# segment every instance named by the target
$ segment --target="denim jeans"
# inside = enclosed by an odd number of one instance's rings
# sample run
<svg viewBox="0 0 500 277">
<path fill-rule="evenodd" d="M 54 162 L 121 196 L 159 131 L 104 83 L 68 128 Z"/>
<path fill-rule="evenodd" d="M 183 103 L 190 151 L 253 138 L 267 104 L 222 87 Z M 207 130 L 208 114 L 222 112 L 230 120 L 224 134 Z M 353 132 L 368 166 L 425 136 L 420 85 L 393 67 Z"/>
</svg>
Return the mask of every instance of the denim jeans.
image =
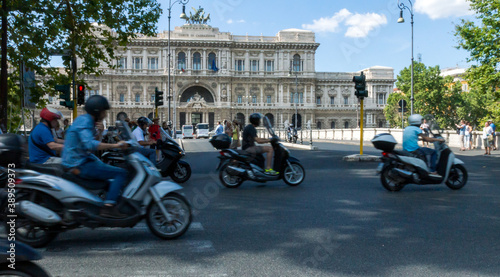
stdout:
<svg viewBox="0 0 500 277">
<path fill-rule="evenodd" d="M 138 152 L 147 158 L 154 164 L 156 165 L 157 163 L 156 158 L 157 160 L 156 151 L 155 149 L 143 148 L 139 148 L 139 150 Z"/>
<path fill-rule="evenodd" d="M 428 156 L 430 156 L 430 168 L 431 172 L 435 172 L 436 171 L 436 167 L 437 153 L 434 149 L 424 147 L 420 147 L 418 150 L 424 155 L 427 157 Z"/>
<path fill-rule="evenodd" d="M 108 165 L 99 160 L 93 160 L 78 167 L 80 171 L 79 175 L 81 178 L 95 180 L 107 180 L 112 179 L 109 188 L 108 192 L 106 196 L 105 204 L 116 204 L 119 197 L 122 189 L 126 184 L 127 171 L 121 168 Z"/>
</svg>

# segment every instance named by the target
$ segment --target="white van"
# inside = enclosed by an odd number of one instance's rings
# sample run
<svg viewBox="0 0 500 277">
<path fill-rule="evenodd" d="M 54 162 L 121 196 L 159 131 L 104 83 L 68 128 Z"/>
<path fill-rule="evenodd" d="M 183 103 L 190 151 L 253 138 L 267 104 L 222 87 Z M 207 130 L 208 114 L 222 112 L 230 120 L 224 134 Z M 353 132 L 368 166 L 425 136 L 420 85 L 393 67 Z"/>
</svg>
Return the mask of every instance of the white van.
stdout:
<svg viewBox="0 0 500 277">
<path fill-rule="evenodd" d="M 196 125 L 196 132 L 197 138 L 209 138 L 209 124 L 207 123 L 200 123 Z"/>
<path fill-rule="evenodd" d="M 183 125 L 182 128 L 182 133 L 183 139 L 190 138 L 192 139 L 193 137 L 193 126 L 191 125 Z"/>
</svg>

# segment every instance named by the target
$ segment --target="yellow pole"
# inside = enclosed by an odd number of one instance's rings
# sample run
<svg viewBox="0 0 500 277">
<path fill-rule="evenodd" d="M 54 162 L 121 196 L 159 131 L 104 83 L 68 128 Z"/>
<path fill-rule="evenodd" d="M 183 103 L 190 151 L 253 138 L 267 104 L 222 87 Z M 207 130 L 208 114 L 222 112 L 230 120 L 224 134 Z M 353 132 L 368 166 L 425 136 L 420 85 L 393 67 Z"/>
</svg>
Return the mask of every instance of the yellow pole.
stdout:
<svg viewBox="0 0 500 277">
<path fill-rule="evenodd" d="M 158 116 L 158 109 L 159 108 L 155 107 L 155 116 L 153 117 L 157 118 Z"/>
<path fill-rule="evenodd" d="M 363 155 L 363 120 L 364 116 L 363 115 L 363 105 L 364 107 L 363 101 L 363 97 L 361 100 L 360 123 L 360 155 Z"/>
</svg>

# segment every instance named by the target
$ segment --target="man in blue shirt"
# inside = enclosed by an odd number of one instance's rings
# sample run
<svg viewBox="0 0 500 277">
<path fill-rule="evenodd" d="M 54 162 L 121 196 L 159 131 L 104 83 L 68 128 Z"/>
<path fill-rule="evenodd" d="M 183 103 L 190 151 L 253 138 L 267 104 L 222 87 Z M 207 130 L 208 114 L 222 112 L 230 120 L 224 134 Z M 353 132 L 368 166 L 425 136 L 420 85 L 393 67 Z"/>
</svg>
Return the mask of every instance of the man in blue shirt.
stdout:
<svg viewBox="0 0 500 277">
<path fill-rule="evenodd" d="M 491 125 L 488 125 L 492 128 L 493 132 L 492 134 L 494 139 L 493 138 L 493 142 L 492 144 L 493 150 L 497 150 L 496 143 L 496 125 L 491 121 L 493 120 L 489 120 L 488 123 Z"/>
<path fill-rule="evenodd" d="M 223 126 L 220 121 L 218 121 L 218 125 L 215 131 L 215 135 L 223 134 L 224 130 L 223 131 Z"/>
<path fill-rule="evenodd" d="M 436 164 L 437 154 L 435 150 L 429 148 L 423 147 L 418 147 L 418 141 L 419 137 L 426 142 L 432 142 L 439 141 L 444 142 L 444 139 L 438 139 L 425 136 L 423 132 L 420 128 L 420 126 L 422 123 L 422 116 L 418 114 L 414 114 L 409 117 L 409 124 L 411 125 L 405 128 L 403 134 L 403 150 L 416 154 L 429 155 L 431 156 L 430 165 L 431 174 L 437 174 L 436 169 Z"/>
<path fill-rule="evenodd" d="M 56 151 L 60 151 L 63 149 L 64 145 L 55 141 L 51 129 L 52 127 L 57 125 L 57 121 L 62 118 L 62 114 L 55 109 L 46 107 L 40 112 L 41 121 L 33 130 L 30 135 L 28 142 L 29 146 L 29 160 L 31 163 L 42 164 L 48 164 L 61 163 L 61 158 L 56 157 Z"/>
<path fill-rule="evenodd" d="M 73 123 L 71 127 L 67 130 L 62 164 L 66 170 L 84 179 L 99 180 L 108 180 L 112 179 L 106 198 L 104 207 L 100 210 L 100 216 L 114 218 L 123 218 L 128 215 L 119 212 L 115 205 L 125 184 L 126 180 L 127 171 L 123 169 L 105 164 L 92 154 L 91 151 L 104 150 L 114 148 L 119 148 L 123 149 L 127 148 L 127 144 L 123 142 L 115 144 L 101 143 L 103 142 L 94 139 L 96 132 L 96 125 L 106 117 L 107 111 L 110 107 L 108 102 L 105 97 L 99 95 L 95 95 L 88 98 L 85 104 L 85 110 L 87 114 L 79 116 Z"/>
</svg>

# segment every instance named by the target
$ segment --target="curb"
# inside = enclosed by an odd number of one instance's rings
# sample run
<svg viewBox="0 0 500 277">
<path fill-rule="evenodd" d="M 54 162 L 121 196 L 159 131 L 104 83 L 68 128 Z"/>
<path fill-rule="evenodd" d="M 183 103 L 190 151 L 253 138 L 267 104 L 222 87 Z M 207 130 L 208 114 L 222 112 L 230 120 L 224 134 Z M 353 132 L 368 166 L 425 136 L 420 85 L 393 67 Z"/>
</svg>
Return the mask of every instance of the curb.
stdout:
<svg viewBox="0 0 500 277">
<path fill-rule="evenodd" d="M 343 159 L 344 161 L 351 162 L 377 162 L 381 160 L 381 159 L 379 156 L 367 155 L 354 154 L 352 155 L 344 156 Z"/>
<path fill-rule="evenodd" d="M 318 150 L 318 148 L 317 146 L 303 145 L 299 144 L 295 144 L 283 142 L 280 142 L 285 146 L 290 148 L 294 148 L 306 150 Z"/>
</svg>

